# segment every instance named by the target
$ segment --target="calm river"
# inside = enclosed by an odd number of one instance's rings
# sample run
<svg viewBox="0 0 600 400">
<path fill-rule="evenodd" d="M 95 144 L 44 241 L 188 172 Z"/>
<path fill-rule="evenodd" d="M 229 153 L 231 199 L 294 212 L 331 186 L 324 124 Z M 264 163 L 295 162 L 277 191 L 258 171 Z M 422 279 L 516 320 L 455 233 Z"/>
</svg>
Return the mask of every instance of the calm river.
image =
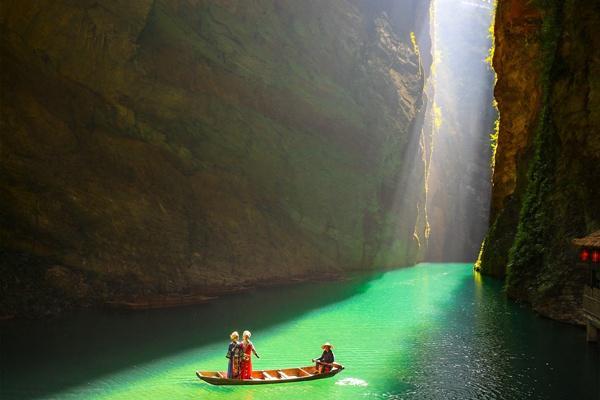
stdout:
<svg viewBox="0 0 600 400">
<path fill-rule="evenodd" d="M 423 264 L 340 283 L 314 283 L 260 291 L 224 298 L 209 304 L 185 308 L 134 313 L 90 313 L 48 321 L 2 323 L 0 399 L 48 398 L 70 399 L 300 399 L 600 399 L 600 354 L 598 347 L 586 344 L 584 330 L 541 318 L 504 298 L 499 282 L 477 276 L 468 264 Z M 313 357 L 320 355 L 320 343 L 331 340 L 337 360 L 347 368 L 334 378 L 311 382 L 253 387 L 215 387 L 199 381 L 194 375 L 195 370 L 225 369 L 228 334 L 233 330 L 250 329 L 261 358 L 254 362 L 255 369 L 308 365 Z"/>
</svg>

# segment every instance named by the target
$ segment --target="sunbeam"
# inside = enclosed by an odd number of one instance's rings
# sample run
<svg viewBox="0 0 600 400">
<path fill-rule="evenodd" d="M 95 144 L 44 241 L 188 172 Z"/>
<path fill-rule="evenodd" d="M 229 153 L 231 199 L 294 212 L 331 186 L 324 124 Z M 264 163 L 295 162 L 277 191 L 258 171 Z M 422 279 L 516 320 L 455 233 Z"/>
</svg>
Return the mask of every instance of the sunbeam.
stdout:
<svg viewBox="0 0 600 400">
<path fill-rule="evenodd" d="M 433 3 L 433 19 L 432 28 L 434 63 L 433 72 L 428 90 L 433 100 L 427 115 L 430 122 L 425 125 L 432 140 L 427 187 L 427 209 L 430 231 L 427 259 L 434 261 L 474 261 L 487 228 L 490 192 L 490 175 L 491 143 L 490 139 L 496 114 L 493 104 L 493 92 L 494 74 L 485 60 L 492 43 L 488 31 L 492 18 L 493 7 L 490 1 L 475 2 L 471 1 L 437 0 Z"/>
</svg>

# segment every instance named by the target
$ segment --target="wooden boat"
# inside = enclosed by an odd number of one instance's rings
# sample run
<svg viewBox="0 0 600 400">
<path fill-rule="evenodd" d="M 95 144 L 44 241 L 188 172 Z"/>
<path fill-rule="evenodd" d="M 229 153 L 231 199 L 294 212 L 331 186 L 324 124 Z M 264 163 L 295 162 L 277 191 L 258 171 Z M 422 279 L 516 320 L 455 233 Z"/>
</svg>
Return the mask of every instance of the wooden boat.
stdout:
<svg viewBox="0 0 600 400">
<path fill-rule="evenodd" d="M 267 370 L 256 370 L 252 372 L 251 379 L 228 379 L 226 372 L 214 371 L 195 371 L 198 378 L 210 384 L 217 385 L 252 385 L 267 384 L 286 383 L 299 382 L 327 378 L 334 376 L 345 368 L 341 365 L 335 362 L 331 371 L 326 373 L 317 373 L 314 365 L 310 366 L 295 368 L 290 368 Z"/>
</svg>

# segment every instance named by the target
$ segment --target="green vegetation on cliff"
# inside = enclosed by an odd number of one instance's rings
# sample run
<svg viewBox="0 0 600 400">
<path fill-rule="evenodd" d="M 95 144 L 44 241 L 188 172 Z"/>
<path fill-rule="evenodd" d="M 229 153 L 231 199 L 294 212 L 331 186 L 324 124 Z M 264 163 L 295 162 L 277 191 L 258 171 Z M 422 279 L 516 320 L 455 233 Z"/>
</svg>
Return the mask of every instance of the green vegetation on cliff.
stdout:
<svg viewBox="0 0 600 400">
<path fill-rule="evenodd" d="M 182 1 L 92 2 L 8 0 L 2 3 L 0 19 L 1 96 L 0 229 L 3 279 L 0 315 L 44 310 L 46 294 L 56 299 L 56 309 L 109 300 L 172 294 L 202 293 L 415 262 L 424 236 L 419 214 L 424 199 L 422 150 L 410 135 L 418 131 L 423 103 L 424 68 L 409 34 L 427 20 L 428 2 L 413 0 L 401 4 L 280 0 L 238 1 Z"/>
<path fill-rule="evenodd" d="M 518 292 L 525 290 L 521 285 L 526 285 L 528 280 L 523 277 L 533 278 L 543 269 L 544 263 L 553 263 L 549 256 L 548 247 L 552 246 L 552 209 L 546 206 L 556 180 L 555 174 L 556 162 L 556 133 L 552 118 L 551 92 L 553 79 L 555 73 L 556 56 L 561 30 L 560 24 L 562 11 L 561 2 L 547 0 L 537 3 L 545 9 L 541 33 L 542 52 L 540 63 L 541 75 L 540 80 L 542 87 L 542 102 L 540 114 L 533 143 L 534 153 L 527 176 L 528 184 L 522 203 L 514 243 L 510 249 L 507 268 L 507 287 L 510 292 Z M 554 260 L 561 262 L 565 260 Z"/>
<path fill-rule="evenodd" d="M 596 203 L 600 195 L 597 183 L 600 173 L 599 97 L 600 89 L 598 74 L 600 67 L 596 55 L 600 46 L 598 31 L 600 15 L 591 3 L 582 4 L 575 1 L 540 1 L 526 4 L 511 0 L 499 0 L 496 18 L 496 47 L 494 63 L 498 77 L 496 92 L 501 116 L 494 176 L 492 223 L 482 250 L 478 267 L 485 273 L 507 277 L 506 288 L 510 296 L 531 303 L 536 310 L 550 317 L 573 322 L 581 321 L 580 306 L 585 273 L 572 267 L 576 256 L 570 243 L 573 238 L 582 236 L 600 227 L 600 210 Z"/>
</svg>

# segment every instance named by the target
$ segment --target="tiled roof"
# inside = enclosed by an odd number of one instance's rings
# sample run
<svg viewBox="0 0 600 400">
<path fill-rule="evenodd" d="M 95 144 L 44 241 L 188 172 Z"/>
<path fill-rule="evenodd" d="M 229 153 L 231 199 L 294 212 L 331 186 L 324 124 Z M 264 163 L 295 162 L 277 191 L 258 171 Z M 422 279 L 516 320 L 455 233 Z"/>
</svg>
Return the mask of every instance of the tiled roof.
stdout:
<svg viewBox="0 0 600 400">
<path fill-rule="evenodd" d="M 576 239 L 573 240 L 572 243 L 577 246 L 584 247 L 596 247 L 600 248 L 600 230 L 598 230 L 585 237 Z"/>
</svg>

